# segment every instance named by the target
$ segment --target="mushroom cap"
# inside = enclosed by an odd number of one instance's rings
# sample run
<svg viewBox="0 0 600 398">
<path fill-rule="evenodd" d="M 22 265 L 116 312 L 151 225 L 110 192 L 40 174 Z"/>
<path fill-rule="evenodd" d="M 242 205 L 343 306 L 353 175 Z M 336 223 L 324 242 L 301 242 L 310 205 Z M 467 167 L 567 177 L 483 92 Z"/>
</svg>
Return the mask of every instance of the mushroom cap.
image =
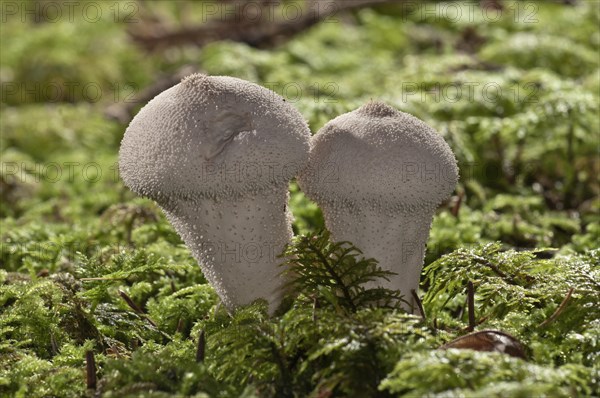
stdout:
<svg viewBox="0 0 600 398">
<path fill-rule="evenodd" d="M 370 207 L 392 212 L 434 209 L 452 193 L 458 180 L 457 162 L 452 151 L 440 134 L 417 118 L 409 114 L 401 112 L 381 102 L 371 102 L 354 111 L 340 116 L 329 122 L 312 138 L 309 166 L 298 178 L 298 183 L 307 196 L 323 206 L 329 205 L 348 209 Z"/>
<path fill-rule="evenodd" d="M 306 164 L 309 154 L 310 130 L 301 114 L 276 93 L 256 84 L 236 78 L 195 74 L 183 78 L 181 82 L 158 95 L 142 108 L 129 125 L 122 141 L 119 156 L 120 173 L 127 186 L 137 193 L 151 198 L 163 205 L 171 203 L 173 199 L 196 200 L 205 198 L 228 199 L 265 192 L 288 183 Z"/>
</svg>

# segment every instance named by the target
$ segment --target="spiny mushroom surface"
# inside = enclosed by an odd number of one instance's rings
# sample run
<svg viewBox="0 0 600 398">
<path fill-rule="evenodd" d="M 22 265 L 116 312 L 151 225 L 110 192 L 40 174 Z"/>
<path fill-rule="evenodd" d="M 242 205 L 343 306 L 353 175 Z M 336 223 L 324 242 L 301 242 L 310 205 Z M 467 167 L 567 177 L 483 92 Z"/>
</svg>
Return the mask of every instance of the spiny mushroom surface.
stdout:
<svg viewBox="0 0 600 398">
<path fill-rule="evenodd" d="M 280 304 L 282 279 L 278 265 L 283 260 L 276 258 L 292 237 L 291 214 L 287 209 L 288 183 L 308 162 L 310 131 L 301 114 L 277 94 L 256 84 L 230 77 L 215 77 L 195 74 L 185 78 L 178 84 L 155 97 L 135 116 L 126 131 L 120 147 L 119 164 L 121 176 L 130 189 L 157 202 L 199 263 L 205 275 L 229 310 L 260 298 L 267 299 L 271 313 Z"/>
<path fill-rule="evenodd" d="M 456 160 L 449 146 L 437 132 L 416 117 L 399 111 L 381 102 L 371 102 L 354 111 L 340 116 L 326 124 L 312 139 L 309 165 L 298 178 L 298 183 L 307 196 L 316 202 L 322 209 L 326 225 L 335 241 L 349 241 L 359 248 L 367 258 L 376 258 L 382 268 L 397 273 L 387 281 L 378 282 L 377 285 L 401 291 L 407 301 L 413 305 L 411 291 L 418 287 L 429 230 L 436 209 L 453 191 L 458 179 L 458 170 Z"/>
</svg>

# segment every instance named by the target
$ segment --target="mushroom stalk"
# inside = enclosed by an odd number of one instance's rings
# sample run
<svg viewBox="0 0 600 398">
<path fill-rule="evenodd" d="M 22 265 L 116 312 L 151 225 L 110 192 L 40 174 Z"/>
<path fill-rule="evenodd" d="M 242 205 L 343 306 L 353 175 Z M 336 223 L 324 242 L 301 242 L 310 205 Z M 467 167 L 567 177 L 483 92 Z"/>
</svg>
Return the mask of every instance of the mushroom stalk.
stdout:
<svg viewBox="0 0 600 398">
<path fill-rule="evenodd" d="M 278 256 L 292 237 L 291 221 L 292 215 L 284 208 L 288 198 L 287 186 L 264 194 L 259 194 L 223 202 L 210 199 L 192 202 L 184 201 L 173 207 L 165 210 L 166 216 L 191 251 L 194 257 L 202 267 L 204 275 L 219 294 L 222 301 L 227 308 L 234 308 L 241 303 L 250 303 L 259 298 L 268 300 L 270 313 L 274 312 L 282 296 L 281 286 L 285 282 L 280 275 L 279 265 L 282 261 Z"/>
<path fill-rule="evenodd" d="M 322 209 L 326 225 L 334 241 L 349 241 L 362 251 L 365 257 L 377 259 L 382 268 L 395 273 L 389 281 L 381 280 L 370 284 L 400 291 L 408 303 L 407 310 L 416 310 L 410 290 L 417 290 L 430 226 L 437 206 L 452 193 L 458 179 L 458 170 L 453 153 L 440 135 L 420 120 L 380 102 L 371 102 L 354 111 L 338 117 L 327 124 L 312 138 L 309 165 L 298 178 L 299 185 L 308 197 L 318 203 Z"/>
<path fill-rule="evenodd" d="M 395 275 L 388 276 L 389 281 L 384 279 L 374 282 L 367 283 L 365 287 L 372 288 L 380 286 L 393 290 L 399 290 L 404 294 L 404 298 L 411 306 L 416 305 L 410 291 L 418 287 L 421 268 L 424 258 L 426 246 L 422 243 L 427 241 L 433 212 L 429 215 L 421 213 L 401 212 L 386 214 L 371 208 L 361 209 L 337 208 L 327 205 L 323 205 L 322 210 L 333 240 L 338 242 L 349 241 L 361 250 L 365 258 L 376 258 L 382 269 L 393 271 Z"/>
</svg>

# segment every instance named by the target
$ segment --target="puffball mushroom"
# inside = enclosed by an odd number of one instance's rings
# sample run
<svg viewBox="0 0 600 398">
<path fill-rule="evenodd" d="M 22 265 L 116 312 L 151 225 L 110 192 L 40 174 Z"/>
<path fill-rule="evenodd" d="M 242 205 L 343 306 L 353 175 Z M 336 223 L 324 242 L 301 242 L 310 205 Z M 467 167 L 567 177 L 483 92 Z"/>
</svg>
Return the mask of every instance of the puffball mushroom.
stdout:
<svg viewBox="0 0 600 398">
<path fill-rule="evenodd" d="M 259 298 L 267 299 L 271 314 L 280 303 L 284 281 L 280 275 L 278 256 L 292 237 L 291 214 L 287 208 L 289 181 L 308 163 L 310 131 L 302 115 L 277 94 L 256 84 L 230 77 L 217 77 L 194 74 L 183 79 L 180 83 L 156 96 L 132 120 L 126 131 L 120 147 L 119 166 L 121 177 L 131 190 L 156 201 L 201 266 L 204 274 L 228 309 L 247 304 Z"/>
<path fill-rule="evenodd" d="M 326 225 L 335 241 L 349 241 L 362 251 L 366 258 L 375 258 L 383 269 L 397 273 L 387 281 L 369 283 L 369 287 L 380 286 L 400 291 L 415 310 L 411 290 L 418 287 L 430 226 L 437 206 L 451 194 L 458 180 L 457 162 L 449 146 L 437 132 L 416 117 L 399 111 L 381 102 L 371 102 L 354 111 L 340 116 L 326 124 L 312 139 L 309 165 L 298 178 L 298 183 L 306 195 L 321 207 Z"/>
</svg>

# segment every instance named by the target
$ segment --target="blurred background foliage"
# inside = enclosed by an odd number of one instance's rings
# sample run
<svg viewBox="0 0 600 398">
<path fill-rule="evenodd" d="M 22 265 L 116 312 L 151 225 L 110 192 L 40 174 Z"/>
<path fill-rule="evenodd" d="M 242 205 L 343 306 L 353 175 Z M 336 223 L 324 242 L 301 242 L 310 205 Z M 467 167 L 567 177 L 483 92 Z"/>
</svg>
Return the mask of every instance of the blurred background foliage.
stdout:
<svg viewBox="0 0 600 398">
<path fill-rule="evenodd" d="M 0 82 L 2 88 L 0 128 L 0 218 L 0 395 L 31 396 L 81 396 L 85 390 L 84 361 L 86 350 L 95 350 L 106 396 L 126 396 L 158 391 L 154 396 L 288 394 L 280 384 L 287 380 L 303 393 L 349 394 L 356 387 L 339 379 L 364 353 L 347 350 L 349 342 L 338 341 L 352 329 L 347 318 L 306 338 L 325 351 L 314 351 L 292 381 L 277 377 L 266 354 L 264 364 L 240 376 L 238 355 L 261 356 L 261 342 L 208 356 L 206 364 L 195 364 L 190 336 L 196 338 L 201 327 L 213 330 L 223 344 L 233 343 L 217 331 L 243 319 L 220 320 L 214 294 L 183 244 L 153 202 L 136 197 L 121 184 L 116 167 L 118 147 L 127 123 L 110 110 L 128 105 L 136 112 L 135 99 L 155 83 L 178 74 L 183 68 L 250 80 L 273 89 L 299 108 L 314 134 L 329 120 L 372 99 L 380 99 L 433 125 L 444 137 L 457 156 L 462 178 L 452 198 L 441 207 L 433 223 L 425 260 L 430 278 L 423 278 L 426 311 L 434 314 L 453 331 L 434 334 L 431 324 L 417 326 L 372 313 L 374 329 L 396 322 L 416 345 L 385 340 L 390 350 L 379 389 L 365 390 L 365 394 L 423 394 L 428 391 L 475 396 L 592 393 L 592 361 L 574 354 L 579 343 L 595 358 L 596 373 L 599 335 L 588 331 L 598 313 L 566 317 L 565 324 L 537 337 L 523 329 L 544 320 L 561 301 L 568 288 L 557 278 L 547 280 L 552 294 L 538 286 L 530 294 L 530 301 L 504 303 L 515 297 L 492 295 L 495 286 L 481 270 L 463 277 L 481 280 L 480 310 L 490 317 L 482 325 L 507 329 L 531 345 L 536 365 L 515 359 L 500 360 L 480 354 L 429 351 L 459 333 L 465 319 L 455 318 L 464 300 L 464 289 L 450 284 L 461 250 L 474 250 L 486 258 L 496 258 L 498 250 L 554 249 L 544 263 L 532 265 L 526 272 L 566 275 L 577 265 L 594 279 L 577 302 L 583 312 L 598 304 L 598 247 L 600 239 L 600 58 L 600 4 L 596 1 L 550 2 L 483 1 L 479 2 L 405 2 L 342 12 L 273 46 L 218 39 L 205 45 L 168 45 L 149 50 L 142 39 L 219 20 L 214 1 L 76 1 L 19 0 L 2 2 Z M 321 213 L 292 182 L 290 205 L 295 217 L 294 231 L 308 235 L 324 227 Z M 441 370 L 439 363 L 456 363 L 462 373 L 470 373 L 473 360 L 490 375 L 485 381 L 424 378 Z M 298 306 L 278 328 L 295 326 L 308 334 L 306 307 Z M 274 13 L 306 11 L 305 1 L 279 1 Z M 134 312 L 119 294 L 120 289 L 145 312 Z M 259 309 L 249 308 L 247 316 L 264 326 Z M 478 246 L 498 241 L 495 251 Z M 519 377 L 502 378 L 504 367 Z M 157 368 L 165 380 L 150 375 Z M 220 370 L 217 361 L 231 361 Z M 553 368 L 572 363 L 573 369 Z"/>
</svg>

